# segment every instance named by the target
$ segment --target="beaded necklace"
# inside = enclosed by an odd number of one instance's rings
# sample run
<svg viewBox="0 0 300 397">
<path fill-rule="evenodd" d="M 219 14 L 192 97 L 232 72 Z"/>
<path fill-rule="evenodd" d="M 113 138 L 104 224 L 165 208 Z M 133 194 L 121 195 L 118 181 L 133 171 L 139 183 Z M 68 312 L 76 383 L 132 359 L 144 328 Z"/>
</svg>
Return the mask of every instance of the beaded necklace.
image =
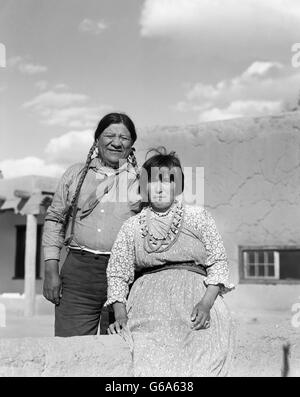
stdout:
<svg viewBox="0 0 300 397">
<path fill-rule="evenodd" d="M 149 253 L 154 252 L 159 253 L 167 251 L 177 240 L 181 229 L 183 216 L 183 206 L 181 202 L 177 202 L 175 205 L 175 208 L 171 208 L 166 214 L 159 214 L 149 207 L 143 210 L 140 217 L 141 232 L 144 240 L 144 247 L 145 251 Z M 150 220 L 150 213 L 151 211 L 160 217 L 166 217 L 169 213 L 173 212 L 167 231 L 163 237 L 159 238 L 154 236 L 149 230 L 150 222 L 155 222 L 155 219 Z"/>
<path fill-rule="evenodd" d="M 155 209 L 154 211 L 152 207 L 149 207 L 151 212 L 159 217 L 163 218 L 168 216 L 173 209 L 173 206 L 172 206 L 165 212 L 161 213 L 155 211 Z"/>
</svg>

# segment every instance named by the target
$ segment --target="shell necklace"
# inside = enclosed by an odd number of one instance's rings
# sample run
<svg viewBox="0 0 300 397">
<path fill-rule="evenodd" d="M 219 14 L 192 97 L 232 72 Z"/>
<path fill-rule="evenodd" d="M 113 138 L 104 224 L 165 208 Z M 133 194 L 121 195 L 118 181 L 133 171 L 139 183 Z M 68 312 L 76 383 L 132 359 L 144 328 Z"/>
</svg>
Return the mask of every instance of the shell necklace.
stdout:
<svg viewBox="0 0 300 397">
<path fill-rule="evenodd" d="M 149 207 L 142 211 L 140 219 L 141 230 L 142 236 L 144 240 L 144 247 L 145 251 L 149 253 L 154 252 L 160 253 L 166 251 L 174 244 L 177 239 L 182 225 L 183 213 L 183 206 L 181 202 L 176 202 L 175 207 L 171 207 L 169 211 L 164 214 L 159 214 Z M 170 218 L 169 224 L 166 229 L 162 236 L 158 237 L 153 234 L 149 229 L 149 226 L 154 222 L 158 221 L 154 218 L 150 218 L 151 211 L 160 218 L 167 218 L 168 215 L 172 213 L 171 220 Z"/>
</svg>

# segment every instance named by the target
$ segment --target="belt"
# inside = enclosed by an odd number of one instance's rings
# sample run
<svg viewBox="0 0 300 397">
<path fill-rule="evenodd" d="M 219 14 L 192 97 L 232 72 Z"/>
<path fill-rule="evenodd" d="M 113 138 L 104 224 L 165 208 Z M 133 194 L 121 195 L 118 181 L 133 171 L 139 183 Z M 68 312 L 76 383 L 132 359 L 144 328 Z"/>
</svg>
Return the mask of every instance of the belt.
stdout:
<svg viewBox="0 0 300 397">
<path fill-rule="evenodd" d="M 96 257 L 101 256 L 109 257 L 111 253 L 109 252 L 105 252 L 94 250 L 89 249 L 87 248 L 83 248 L 72 246 L 68 246 L 68 249 L 73 252 L 80 253 L 78 254 L 84 255 L 88 254 L 92 255 Z"/>
<path fill-rule="evenodd" d="M 136 274 L 137 272 L 137 277 L 139 277 L 145 274 L 148 274 L 157 272 L 165 270 L 175 270 L 179 269 L 191 271 L 202 275 L 206 277 L 207 275 L 206 268 L 202 265 L 201 264 L 197 265 L 194 261 L 189 261 L 185 262 L 166 262 L 165 264 L 142 269 L 137 269 Z"/>
</svg>

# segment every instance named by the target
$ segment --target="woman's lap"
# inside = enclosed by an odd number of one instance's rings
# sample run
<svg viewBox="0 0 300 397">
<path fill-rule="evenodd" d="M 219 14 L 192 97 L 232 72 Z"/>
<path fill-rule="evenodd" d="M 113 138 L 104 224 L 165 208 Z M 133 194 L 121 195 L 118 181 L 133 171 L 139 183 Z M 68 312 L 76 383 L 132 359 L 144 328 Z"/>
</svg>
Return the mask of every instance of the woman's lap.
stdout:
<svg viewBox="0 0 300 397">
<path fill-rule="evenodd" d="M 222 297 L 218 297 L 211 311 L 211 324 L 210 328 L 196 331 L 191 329 L 190 317 L 194 306 L 202 297 L 205 293 L 206 288 L 203 283 L 204 277 L 198 274 L 183 270 L 166 270 L 158 273 L 148 274 L 137 280 L 131 290 L 128 302 L 128 314 L 129 318 L 128 325 L 133 337 L 135 349 L 134 355 L 136 374 L 142 376 L 188 376 L 221 375 L 226 374 L 228 364 L 232 351 L 232 320 Z"/>
</svg>

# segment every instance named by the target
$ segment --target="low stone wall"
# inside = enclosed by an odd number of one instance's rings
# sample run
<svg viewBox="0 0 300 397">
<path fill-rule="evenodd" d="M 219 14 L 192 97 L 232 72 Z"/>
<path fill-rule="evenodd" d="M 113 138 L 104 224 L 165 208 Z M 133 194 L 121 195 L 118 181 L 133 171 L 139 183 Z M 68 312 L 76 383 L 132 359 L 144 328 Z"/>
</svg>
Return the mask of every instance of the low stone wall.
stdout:
<svg viewBox="0 0 300 397">
<path fill-rule="evenodd" d="M 118 335 L 102 335 L 100 336 L 88 336 L 65 338 L 52 337 L 20 338 L 0 339 L 0 377 L 24 377 L 28 376 L 39 377 L 87 377 L 91 376 L 100 377 L 133 377 L 132 357 L 129 344 Z M 247 311 L 234 315 L 237 327 L 235 358 L 229 375 L 236 377 L 278 377 L 282 376 L 283 360 L 283 345 L 290 344 L 289 366 L 289 376 L 300 377 L 300 353 L 299 336 L 300 328 L 293 327 L 288 313 L 274 312 L 251 312 Z"/>
<path fill-rule="evenodd" d="M 102 377 L 129 377 L 133 376 L 131 353 L 127 343 L 118 335 L 109 335 L 105 336 L 89 336 L 65 338 L 38 338 L 4 339 L 0 340 L 0 377 L 25 377 L 29 376 L 38 377 L 87 377 L 91 376 Z"/>
</svg>

